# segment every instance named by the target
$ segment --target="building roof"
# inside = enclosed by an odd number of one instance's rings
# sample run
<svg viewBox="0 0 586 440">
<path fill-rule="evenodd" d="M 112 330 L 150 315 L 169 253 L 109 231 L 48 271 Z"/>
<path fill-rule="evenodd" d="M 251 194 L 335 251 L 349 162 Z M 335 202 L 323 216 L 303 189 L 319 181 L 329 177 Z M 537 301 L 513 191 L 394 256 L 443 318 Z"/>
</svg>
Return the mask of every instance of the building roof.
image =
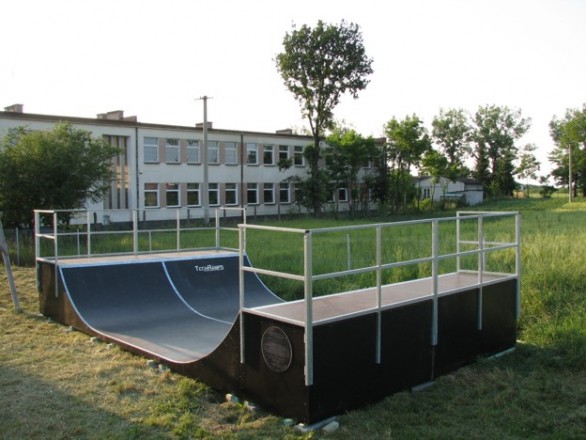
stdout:
<svg viewBox="0 0 586 440">
<path fill-rule="evenodd" d="M 89 118 L 69 116 L 26 113 L 23 110 L 23 106 L 19 104 L 10 106 L 5 108 L 6 111 L 0 111 L 0 119 L 14 119 L 35 122 L 57 122 L 62 121 L 76 124 L 97 125 L 128 127 L 126 128 L 134 127 L 152 129 L 160 129 L 196 132 L 200 131 L 203 132 L 203 124 L 198 123 L 193 126 L 186 126 L 152 123 L 138 122 L 136 116 L 125 117 L 122 110 L 98 114 L 96 118 Z M 208 130 L 210 133 L 255 135 L 288 138 L 297 138 L 301 140 L 312 140 L 312 136 L 294 134 L 289 129 L 272 132 L 267 132 L 227 129 L 220 129 L 214 128 L 208 121 Z"/>
</svg>

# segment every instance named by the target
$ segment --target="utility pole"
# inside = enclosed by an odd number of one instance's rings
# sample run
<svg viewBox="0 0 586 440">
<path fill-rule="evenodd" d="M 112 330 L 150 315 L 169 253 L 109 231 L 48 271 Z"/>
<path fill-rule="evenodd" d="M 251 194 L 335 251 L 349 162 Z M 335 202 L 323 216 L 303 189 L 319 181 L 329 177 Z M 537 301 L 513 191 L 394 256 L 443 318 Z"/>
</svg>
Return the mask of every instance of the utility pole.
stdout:
<svg viewBox="0 0 586 440">
<path fill-rule="evenodd" d="M 208 132 L 207 109 L 207 100 L 212 98 L 205 95 L 195 100 L 203 100 L 203 142 L 202 155 L 203 175 L 202 196 L 204 212 L 204 221 L 207 225 L 209 222 L 209 194 L 208 189 L 209 185 L 208 164 Z"/>
</svg>

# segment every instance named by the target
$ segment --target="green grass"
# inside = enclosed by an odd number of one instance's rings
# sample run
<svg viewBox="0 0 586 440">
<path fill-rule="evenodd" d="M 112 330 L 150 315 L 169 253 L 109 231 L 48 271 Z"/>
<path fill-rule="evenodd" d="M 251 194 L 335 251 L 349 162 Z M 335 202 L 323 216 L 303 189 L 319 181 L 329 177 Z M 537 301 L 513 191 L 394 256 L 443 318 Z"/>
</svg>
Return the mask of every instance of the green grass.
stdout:
<svg viewBox="0 0 586 440">
<path fill-rule="evenodd" d="M 519 324 L 519 344 L 514 352 L 498 359 L 484 360 L 438 379 L 433 386 L 422 391 L 398 393 L 375 405 L 339 416 L 340 430 L 328 435 L 317 432 L 305 436 L 282 425 L 280 419 L 262 411 L 251 413 L 239 405 L 225 402 L 222 396 L 198 381 L 148 367 L 145 359 L 102 343 L 93 343 L 89 337 L 37 316 L 38 303 L 33 268 L 14 268 L 17 287 L 26 313 L 14 314 L 10 302 L 10 295 L 3 267 L 0 279 L 0 438 L 101 438 L 128 439 L 162 438 L 277 439 L 314 438 L 359 439 L 583 439 L 586 429 L 586 202 L 581 199 L 569 205 L 564 198 L 524 199 L 488 203 L 481 208 L 491 210 L 522 211 L 522 315 Z M 274 267 L 295 267 L 300 261 L 291 259 L 303 245 L 273 238 L 268 241 L 259 235 L 249 237 L 250 254 L 255 240 L 263 246 L 268 255 L 264 263 Z M 389 235 L 388 258 L 424 253 L 428 242 L 420 248 L 412 243 L 424 242 L 425 231 L 416 228 Z M 346 267 L 346 236 L 324 237 L 323 257 L 333 259 L 332 267 Z M 304 228 L 339 225 L 341 221 L 297 219 L 279 225 Z M 372 250 L 366 244 L 361 259 L 352 262 L 357 265 L 366 264 L 372 259 Z M 364 237 L 356 236 L 351 241 L 353 249 L 360 250 Z M 496 236 L 506 228 L 495 223 L 490 232 Z M 343 280 L 349 288 L 368 280 Z M 428 268 L 415 266 L 410 271 L 425 273 Z M 510 254 L 500 258 L 510 267 Z M 262 256 L 250 255 L 255 263 Z M 412 246 L 398 246 L 401 240 Z"/>
</svg>

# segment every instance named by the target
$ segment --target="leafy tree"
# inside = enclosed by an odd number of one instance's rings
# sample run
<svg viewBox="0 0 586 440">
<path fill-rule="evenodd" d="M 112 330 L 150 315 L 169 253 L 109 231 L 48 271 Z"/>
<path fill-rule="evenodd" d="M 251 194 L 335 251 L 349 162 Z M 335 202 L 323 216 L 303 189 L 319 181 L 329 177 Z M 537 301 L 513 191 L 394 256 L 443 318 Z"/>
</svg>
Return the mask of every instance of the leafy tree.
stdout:
<svg viewBox="0 0 586 440">
<path fill-rule="evenodd" d="M 406 206 L 410 188 L 412 183 L 411 170 L 413 167 L 420 168 L 422 158 L 425 152 L 431 149 L 431 141 L 422 121 L 415 115 L 411 115 L 400 121 L 395 118 L 391 119 L 385 126 L 385 133 L 388 143 L 387 151 L 388 159 L 393 167 L 397 172 L 395 181 L 399 182 L 399 187 L 403 194 L 402 206 Z"/>
<path fill-rule="evenodd" d="M 448 162 L 448 166 L 457 174 L 467 174 L 464 165 L 464 160 L 471 155 L 472 151 L 470 143 L 471 137 L 471 128 L 464 110 L 460 109 L 450 109 L 446 111 L 440 108 L 440 114 L 433 119 L 432 124 L 432 140 L 440 147 Z"/>
<path fill-rule="evenodd" d="M 421 169 L 423 173 L 430 176 L 432 184 L 431 189 L 431 205 L 432 207 L 435 193 L 435 187 L 438 182 L 441 182 L 442 177 L 451 180 L 456 178 L 451 176 L 450 175 L 450 166 L 448 158 L 436 150 L 430 149 L 423 156 Z M 442 185 L 442 196 L 445 196 L 447 189 L 447 185 Z"/>
<path fill-rule="evenodd" d="M 366 77 L 373 72 L 371 67 L 372 61 L 366 55 L 361 32 L 358 25 L 342 21 L 339 25 L 326 24 L 320 20 L 314 28 L 304 25 L 298 29 L 294 26 L 291 32 L 286 34 L 283 41 L 284 51 L 276 56 L 277 68 L 286 86 L 292 93 L 301 106 L 303 115 L 308 121 L 314 141 L 313 150 L 306 155 L 309 160 L 309 179 L 315 181 L 309 185 L 315 198 L 311 206 L 316 214 L 320 212 L 323 202 L 317 190 L 322 178 L 319 171 L 320 141 L 325 131 L 333 127 L 333 111 L 344 94 L 349 93 L 353 98 L 358 98 L 358 92 L 366 87 L 369 81 Z"/>
<path fill-rule="evenodd" d="M 83 207 L 86 200 L 99 201 L 103 196 L 113 175 L 111 159 L 120 152 L 118 148 L 110 145 L 102 139 L 93 138 L 89 131 L 74 128 L 68 123 L 59 123 L 50 131 L 33 131 L 23 127 L 12 130 L 4 137 L 0 153 L 0 207 L 5 213 L 6 224 L 12 226 L 24 225 L 33 226 L 33 209 L 74 209 Z"/>
<path fill-rule="evenodd" d="M 524 148 L 519 158 L 519 164 L 515 170 L 515 174 L 519 176 L 519 178 L 526 180 L 525 189 L 525 193 L 526 197 L 529 197 L 529 179 L 537 180 L 537 173 L 540 168 L 540 162 L 538 161 L 533 153 L 537 148 L 537 146 L 533 144 L 527 144 Z"/>
<path fill-rule="evenodd" d="M 475 177 L 495 195 L 501 195 L 512 196 L 515 188 L 515 181 L 513 176 L 515 169 L 513 163 L 517 155 L 516 141 L 526 133 L 530 126 L 530 119 L 523 118 L 520 110 L 512 110 L 507 107 L 501 107 L 493 105 L 479 108 L 474 117 L 474 125 L 473 138 L 477 145 L 475 153 L 476 163 Z"/>
<path fill-rule="evenodd" d="M 582 194 L 586 196 L 586 103 L 582 109 L 568 109 L 563 119 L 559 119 L 554 117 L 550 123 L 550 134 L 556 146 L 549 156 L 550 161 L 557 165 L 552 171 L 552 175 L 558 184 L 569 185 L 570 169 L 570 158 L 572 171 L 571 175 L 572 185 L 571 192 L 576 195 L 579 186 L 582 190 Z"/>
<path fill-rule="evenodd" d="M 378 153 L 373 137 L 365 138 L 359 134 L 355 130 L 336 126 L 330 135 L 326 139 L 328 146 L 326 153 L 326 166 L 328 174 L 335 188 L 347 188 L 349 192 L 349 209 L 351 214 L 355 212 L 357 201 L 358 203 L 363 185 L 359 180 L 359 173 L 368 161 L 373 159 Z"/>
</svg>

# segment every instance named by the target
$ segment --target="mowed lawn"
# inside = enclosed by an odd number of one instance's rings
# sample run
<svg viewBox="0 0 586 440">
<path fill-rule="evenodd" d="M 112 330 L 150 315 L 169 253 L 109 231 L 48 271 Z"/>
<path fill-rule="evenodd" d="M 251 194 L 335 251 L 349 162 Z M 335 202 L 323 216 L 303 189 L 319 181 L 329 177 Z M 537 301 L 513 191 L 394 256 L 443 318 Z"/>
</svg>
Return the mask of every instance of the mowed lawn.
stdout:
<svg viewBox="0 0 586 440">
<path fill-rule="evenodd" d="M 4 267 L 0 267 L 0 439 L 139 439 L 162 438 L 277 439 L 315 438 L 364 439 L 581 439 L 586 437 L 586 204 L 581 198 L 569 205 L 564 197 L 549 199 L 524 199 L 487 203 L 480 209 L 522 212 L 522 309 L 517 348 L 513 353 L 494 359 L 480 359 L 477 363 L 437 379 L 434 385 L 421 391 L 397 393 L 370 407 L 339 415 L 339 430 L 328 434 L 318 431 L 305 435 L 283 424 L 283 419 L 259 410 L 251 412 L 241 405 L 225 402 L 224 396 L 195 380 L 149 365 L 145 359 L 100 342 L 39 315 L 34 269 L 17 267 L 14 273 L 24 313 L 14 314 Z M 279 224 L 283 226 L 306 228 L 350 224 L 346 221 L 299 219 Z"/>
</svg>

